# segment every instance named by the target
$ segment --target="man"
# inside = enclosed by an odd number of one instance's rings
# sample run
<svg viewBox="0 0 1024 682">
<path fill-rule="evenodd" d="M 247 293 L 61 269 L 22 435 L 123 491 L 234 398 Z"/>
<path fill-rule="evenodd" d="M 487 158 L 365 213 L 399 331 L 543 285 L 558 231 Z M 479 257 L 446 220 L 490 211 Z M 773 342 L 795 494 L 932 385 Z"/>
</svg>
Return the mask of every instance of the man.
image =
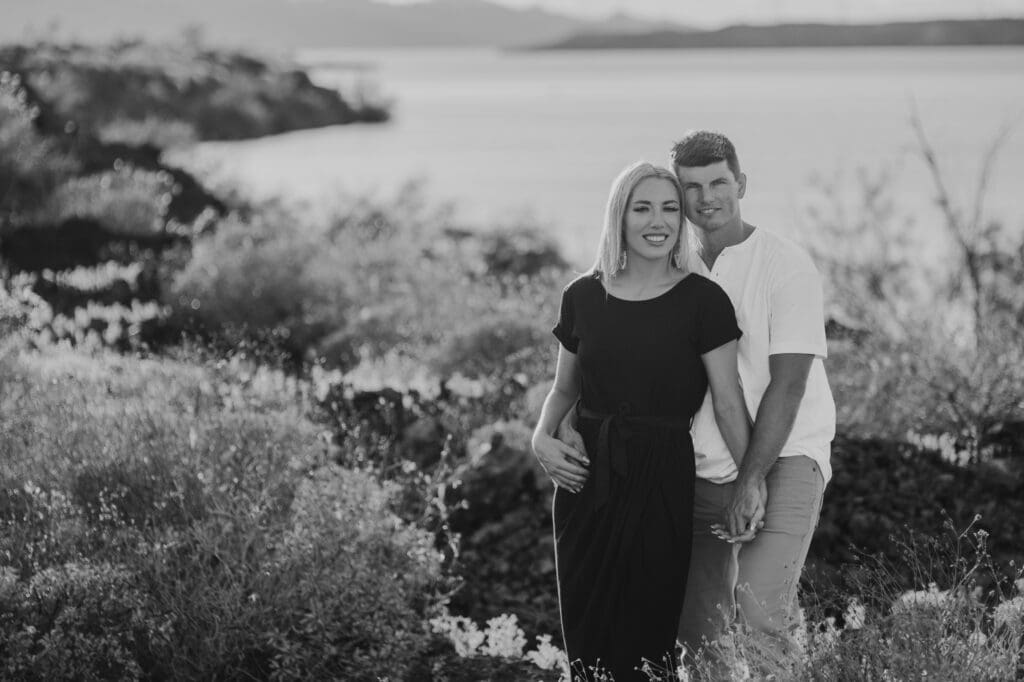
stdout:
<svg viewBox="0 0 1024 682">
<path fill-rule="evenodd" d="M 797 614 L 796 590 L 820 509 L 824 487 L 831 475 L 829 457 L 835 422 L 835 407 L 822 362 L 827 353 L 820 276 L 805 251 L 793 243 L 742 220 L 739 203 L 746 191 L 746 177 L 741 171 L 734 146 L 725 136 L 707 130 L 687 133 L 672 149 L 672 165 L 683 187 L 686 213 L 696 238 L 690 268 L 718 283 L 732 300 L 743 335 L 739 343 L 739 373 L 745 399 L 754 423 L 748 449 L 737 467 L 717 429 L 709 396 L 691 425 L 697 457 L 693 551 L 679 631 L 680 642 L 692 653 L 718 636 L 736 611 L 750 627 L 778 637 L 784 650 L 792 647 Z"/>
</svg>

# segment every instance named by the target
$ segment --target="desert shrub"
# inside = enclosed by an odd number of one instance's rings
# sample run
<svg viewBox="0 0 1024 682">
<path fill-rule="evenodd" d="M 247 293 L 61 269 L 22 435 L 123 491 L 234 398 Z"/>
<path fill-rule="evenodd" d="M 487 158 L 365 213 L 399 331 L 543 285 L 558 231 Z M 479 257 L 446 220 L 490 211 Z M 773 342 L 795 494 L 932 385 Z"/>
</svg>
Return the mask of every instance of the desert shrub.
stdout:
<svg viewBox="0 0 1024 682">
<path fill-rule="evenodd" d="M 840 429 L 852 436 L 915 440 L 918 436 L 952 437 L 964 462 L 1022 452 L 1024 441 L 1020 425 L 1024 418 L 1024 402 L 1019 388 L 1024 382 L 1024 349 L 1019 342 L 1020 327 L 1011 317 L 994 315 L 973 340 L 959 342 L 941 323 L 921 319 L 915 329 L 895 338 L 872 332 L 857 340 L 830 343 L 829 378 L 836 396 Z"/>
<path fill-rule="evenodd" d="M 140 120 L 119 118 L 103 123 L 96 132 L 99 141 L 106 144 L 121 144 L 136 147 L 147 145 L 163 150 L 190 146 L 198 140 L 195 128 L 191 123 L 179 120 L 171 120 L 151 115 Z"/>
<path fill-rule="evenodd" d="M 408 492 L 371 474 L 328 465 L 320 428 L 307 421 L 302 406 L 311 393 L 302 380 L 237 357 L 207 365 L 50 349 L 36 353 L 7 354 L 1 365 L 0 404 L 7 418 L 0 427 L 0 440 L 5 446 L 0 493 L 0 553 L 17 572 L 4 575 L 2 626 L 19 639 L 0 656 L 18 679 L 39 679 L 43 674 L 90 679 L 160 677 L 168 679 L 365 679 L 381 673 L 402 677 L 420 663 L 432 640 L 425 623 L 450 588 L 433 535 L 395 514 L 406 507 Z M 51 637 L 31 620 L 25 597 L 32 582 L 88 585 L 97 601 L 84 603 L 78 591 L 64 599 L 69 612 Z M 62 662 L 45 657 L 62 647 L 73 653 Z M 108 595 L 128 581 L 133 587 L 114 598 Z"/>
<path fill-rule="evenodd" d="M 303 467 L 311 466 L 324 451 L 317 427 L 306 420 L 300 392 L 284 377 L 276 379 L 254 370 L 236 383 L 230 377 L 245 370 L 228 365 L 216 371 L 179 362 L 118 356 L 104 351 L 92 356 L 59 347 L 36 353 L 25 353 L 6 361 L 0 393 L 0 405 L 7 416 L 0 426 L 0 434 L 6 449 L 0 471 L 21 480 L 31 480 L 41 487 L 68 490 L 75 474 L 91 466 L 104 467 L 115 462 L 126 468 L 151 456 L 162 457 L 184 471 L 199 472 L 209 493 L 223 486 L 272 487 Z"/>
<path fill-rule="evenodd" d="M 68 180 L 57 188 L 47 201 L 45 209 L 37 219 L 43 222 L 58 223 L 71 218 L 94 218 L 113 234 L 127 236 L 148 236 L 161 233 L 165 226 L 168 207 L 177 188 L 170 173 L 133 168 L 126 164 L 116 164 L 113 170 Z"/>
<path fill-rule="evenodd" d="M 89 522 L 95 525 L 106 521 L 116 525 L 124 524 L 141 528 L 169 526 L 184 526 L 205 513 L 205 502 L 201 483 L 192 472 L 178 471 L 159 453 L 154 453 L 141 460 L 127 463 L 117 462 L 89 465 L 76 472 L 70 487 L 70 494 L 76 505 L 83 509 Z"/>
<path fill-rule="evenodd" d="M 39 111 L 29 104 L 19 78 L 5 71 L 0 73 L 0 215 L 6 216 L 38 207 L 57 184 L 77 170 L 77 163 L 52 140 L 46 138 L 37 131 L 34 123 Z"/>
<path fill-rule="evenodd" d="M 6 678 L 25 680 L 76 679 L 83 680 L 141 680 L 160 642 L 166 622 L 152 615 L 146 595 L 140 591 L 134 576 L 123 567 L 85 562 L 73 562 L 39 571 L 29 581 L 20 581 L 8 568 L 0 568 L 0 627 L 5 645 L 0 651 L 0 668 Z"/>
<path fill-rule="evenodd" d="M 500 369 L 509 357 L 519 352 L 539 345 L 547 333 L 533 320 L 492 318 L 480 320 L 463 329 L 457 329 L 445 340 L 432 364 L 435 370 L 444 377 L 459 374 L 472 378 L 489 375 Z"/>
<path fill-rule="evenodd" d="M 482 257 L 490 274 L 496 276 L 533 277 L 549 269 L 564 270 L 568 268 L 568 264 L 562 257 L 556 245 L 537 228 L 529 224 L 486 233 L 480 236 Z"/>
<path fill-rule="evenodd" d="M 387 669 L 401 679 L 429 640 L 424 623 L 431 607 L 430 592 L 441 585 L 440 554 L 433 548 L 433 537 L 399 520 L 389 512 L 389 498 L 394 492 L 377 486 L 369 476 L 337 468 L 326 468 L 304 483 L 297 494 L 292 527 L 282 540 L 296 569 L 312 564 L 322 569 L 320 586 L 314 580 L 300 583 L 301 600 L 315 609 L 302 617 L 306 625 L 291 641 L 299 646 L 281 651 L 279 677 L 291 679 L 308 679 L 329 672 L 334 676 L 355 679 Z M 301 660 L 335 648 L 333 653 L 311 668 L 300 664 Z M 324 620 L 332 624 L 327 628 L 317 627 Z"/>
<path fill-rule="evenodd" d="M 87 558 L 102 541 L 85 520 L 82 513 L 62 491 L 54 489 L 45 490 L 30 482 L 5 477 L 0 492 L 0 550 L 5 558 L 5 565 L 21 576 L 30 576 L 53 567 Z"/>
<path fill-rule="evenodd" d="M 196 239 L 191 261 L 174 277 L 164 300 L 174 308 L 183 325 L 195 324 L 231 339 L 252 338 L 277 343 L 298 359 L 308 354 L 324 359 L 329 366 L 351 369 L 363 360 L 395 353 L 420 360 L 436 355 L 453 330 L 468 330 L 480 324 L 481 319 L 495 320 L 495 333 L 507 338 L 502 344 L 509 352 L 520 350 L 531 341 L 524 322 L 517 327 L 513 320 L 548 319 L 557 303 L 557 286 L 565 285 L 563 272 L 551 268 L 532 278 L 489 274 L 481 241 L 465 235 L 454 236 L 446 229 L 450 219 L 443 210 L 434 210 L 424 204 L 415 186 L 401 190 L 392 199 L 367 199 L 355 202 L 320 225 L 307 225 L 285 210 L 271 210 L 250 221 L 239 218 L 224 221 L 215 232 Z M 438 357 L 443 370 L 461 362 L 461 358 L 447 357 L 443 350 Z M 478 372 L 487 365 L 501 365 L 506 356 L 481 358 Z M 464 352 L 484 351 L 484 337 Z M 454 346 L 447 352 L 448 357 L 464 350 Z M 486 348 L 492 356 L 501 348 Z"/>
<path fill-rule="evenodd" d="M 955 201 L 919 119 L 912 118 L 924 167 L 935 182 L 939 225 L 925 225 L 901 214 L 889 193 L 892 171 L 860 172 L 851 199 L 838 181 L 823 183 L 821 200 L 809 210 L 814 232 L 807 234 L 816 260 L 825 272 L 824 280 L 837 327 L 847 326 L 845 338 L 833 339 L 829 363 L 830 378 L 836 390 L 840 428 L 852 434 L 897 439 L 951 435 L 967 461 L 975 461 L 1024 452 L 1024 404 L 1019 387 L 1024 381 L 1024 350 L 1018 340 L 1024 316 L 1024 299 L 1017 284 L 1024 280 L 1021 237 L 984 213 L 984 197 L 995 158 L 1010 128 L 1002 130 L 983 159 L 976 195 L 968 206 Z"/>
<path fill-rule="evenodd" d="M 194 243 L 192 259 L 173 279 L 165 298 L 179 316 L 208 332 L 239 340 L 267 334 L 280 338 L 284 346 L 300 354 L 329 330 L 342 326 L 350 303 L 347 274 L 335 268 L 330 251 L 317 242 L 316 237 L 293 225 L 273 227 L 261 219 L 248 223 L 236 217 L 222 221 L 215 233 L 198 238 Z"/>
<path fill-rule="evenodd" d="M 327 466 L 300 483 L 286 516 L 255 508 L 247 515 L 211 516 L 173 543 L 160 544 L 144 565 L 140 575 L 157 602 L 179 626 L 171 634 L 171 653 L 165 663 L 174 679 L 369 679 L 386 671 L 401 679 L 428 643 L 425 620 L 436 604 L 434 593 L 442 584 L 440 560 L 431 536 L 397 519 L 388 509 L 394 490 L 381 487 L 370 475 Z"/>
</svg>

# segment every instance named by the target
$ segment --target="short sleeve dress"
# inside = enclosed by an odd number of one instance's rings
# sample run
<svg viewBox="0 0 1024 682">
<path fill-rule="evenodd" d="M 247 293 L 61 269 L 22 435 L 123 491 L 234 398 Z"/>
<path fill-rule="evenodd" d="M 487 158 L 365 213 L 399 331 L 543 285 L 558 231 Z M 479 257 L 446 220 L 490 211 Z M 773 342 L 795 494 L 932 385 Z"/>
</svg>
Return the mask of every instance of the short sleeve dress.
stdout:
<svg viewBox="0 0 1024 682">
<path fill-rule="evenodd" d="M 690 558 L 695 460 L 689 426 L 707 391 L 708 382 L 701 355 L 741 336 L 732 306 L 722 288 L 700 275 L 690 274 L 664 293 L 648 300 L 630 301 L 609 295 L 597 275 L 583 275 L 565 288 L 554 333 L 564 348 L 578 357 L 582 380 L 577 422 L 591 465 L 586 483 L 578 494 L 558 487 L 552 506 L 561 622 L 566 649 L 576 679 L 590 679 L 589 669 L 598 666 L 612 673 L 617 682 L 648 679 L 639 671 L 644 659 L 674 670 L 673 653 Z"/>
</svg>

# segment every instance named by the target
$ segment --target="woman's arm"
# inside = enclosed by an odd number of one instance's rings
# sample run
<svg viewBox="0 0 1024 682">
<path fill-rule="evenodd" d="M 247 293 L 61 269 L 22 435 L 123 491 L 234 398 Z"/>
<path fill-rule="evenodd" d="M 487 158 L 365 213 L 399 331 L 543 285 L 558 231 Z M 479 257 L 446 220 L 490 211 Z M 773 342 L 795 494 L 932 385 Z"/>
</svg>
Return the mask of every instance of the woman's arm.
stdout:
<svg viewBox="0 0 1024 682">
<path fill-rule="evenodd" d="M 738 342 L 733 340 L 701 355 L 707 373 L 712 396 L 714 414 L 720 432 L 738 468 L 741 464 L 749 442 L 751 430 L 751 421 L 747 412 L 739 380 L 737 365 L 737 352 Z"/>
<path fill-rule="evenodd" d="M 534 453 L 548 474 L 557 485 L 578 492 L 587 479 L 588 471 L 585 467 L 589 463 L 584 453 L 556 438 L 555 434 L 559 424 L 578 399 L 580 391 L 580 374 L 577 356 L 560 344 L 554 383 L 545 399 L 531 442 Z"/>
<path fill-rule="evenodd" d="M 731 341 L 702 355 L 712 394 L 713 408 L 719 430 L 738 468 L 743 461 L 751 436 L 751 420 L 744 401 L 738 375 L 737 362 L 737 341 Z M 712 528 L 720 538 L 728 542 L 746 542 L 753 539 L 757 531 L 763 524 L 767 494 L 766 484 L 762 481 L 758 489 L 758 501 L 747 524 L 732 535 L 721 523 Z"/>
</svg>

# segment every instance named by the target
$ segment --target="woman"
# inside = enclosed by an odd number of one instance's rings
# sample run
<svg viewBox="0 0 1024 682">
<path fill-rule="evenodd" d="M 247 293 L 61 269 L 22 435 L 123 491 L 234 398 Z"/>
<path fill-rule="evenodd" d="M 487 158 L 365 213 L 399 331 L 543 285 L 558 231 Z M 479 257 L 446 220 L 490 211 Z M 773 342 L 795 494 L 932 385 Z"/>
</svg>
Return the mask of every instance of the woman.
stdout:
<svg viewBox="0 0 1024 682">
<path fill-rule="evenodd" d="M 739 385 L 736 364 L 738 329 L 729 298 L 714 282 L 686 271 L 688 239 L 682 215 L 682 192 L 672 172 L 643 162 L 626 168 L 613 182 L 594 268 L 565 287 L 554 333 L 560 343 L 555 382 L 545 401 L 533 437 L 533 450 L 556 484 L 553 512 L 559 597 L 564 642 L 576 679 L 588 679 L 596 666 L 611 672 L 617 682 L 648 678 L 639 671 L 645 659 L 659 666 L 672 656 L 685 587 L 692 532 L 692 502 L 695 460 L 688 427 L 710 384 L 718 426 L 735 457 L 743 456 L 750 428 Z M 554 437 L 559 423 L 577 402 L 577 425 L 587 451 L 583 453 Z"/>
</svg>

